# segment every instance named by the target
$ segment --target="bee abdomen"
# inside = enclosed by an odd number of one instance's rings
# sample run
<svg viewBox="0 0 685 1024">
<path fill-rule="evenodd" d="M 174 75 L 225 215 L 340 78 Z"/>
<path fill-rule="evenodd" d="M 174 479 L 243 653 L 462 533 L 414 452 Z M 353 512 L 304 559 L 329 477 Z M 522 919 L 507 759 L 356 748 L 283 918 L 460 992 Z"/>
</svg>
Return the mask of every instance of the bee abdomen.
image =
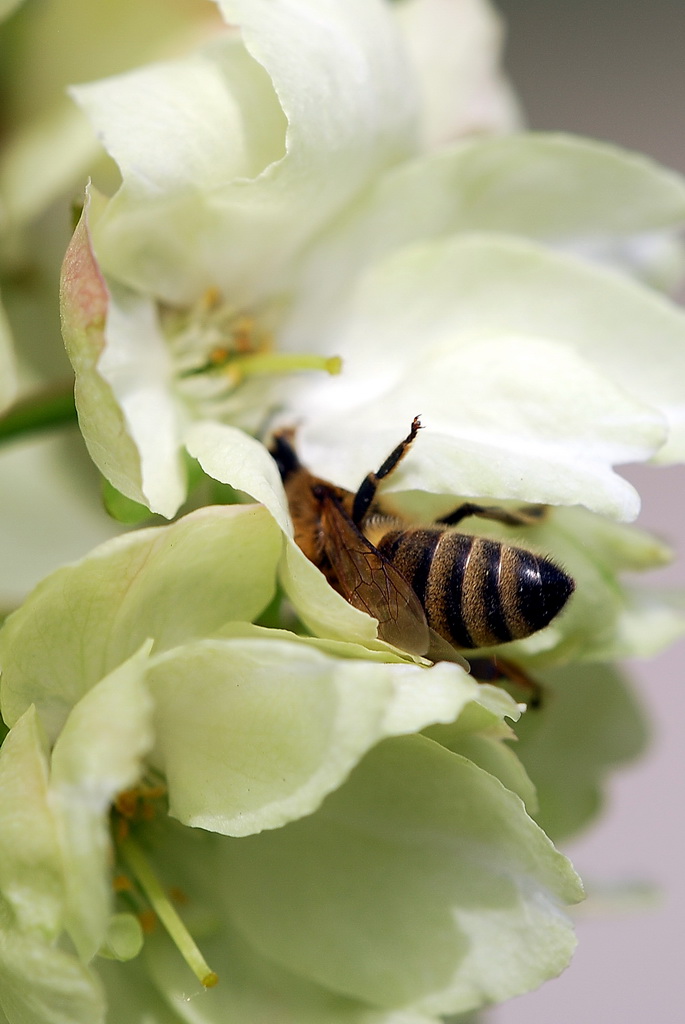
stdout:
<svg viewBox="0 0 685 1024">
<path fill-rule="evenodd" d="M 456 647 L 471 648 L 495 645 L 526 637 L 543 628 L 560 612 L 574 589 L 573 580 L 552 562 L 524 550 L 494 541 L 451 532 L 418 529 L 403 532 L 394 530 L 383 538 L 381 550 L 409 582 L 424 606 L 429 626 Z"/>
<path fill-rule="evenodd" d="M 425 608 L 425 593 L 435 551 L 443 534 L 439 530 L 418 528 L 406 530 L 395 530 L 387 532 L 378 543 L 379 550 L 395 567 L 410 585 Z"/>
<path fill-rule="evenodd" d="M 468 648 L 495 645 L 526 637 L 543 628 L 560 612 L 574 588 L 572 579 L 548 559 L 541 558 L 528 551 L 487 539 L 449 533 L 443 535 L 435 553 L 426 596 L 429 625 L 456 645 Z"/>
</svg>

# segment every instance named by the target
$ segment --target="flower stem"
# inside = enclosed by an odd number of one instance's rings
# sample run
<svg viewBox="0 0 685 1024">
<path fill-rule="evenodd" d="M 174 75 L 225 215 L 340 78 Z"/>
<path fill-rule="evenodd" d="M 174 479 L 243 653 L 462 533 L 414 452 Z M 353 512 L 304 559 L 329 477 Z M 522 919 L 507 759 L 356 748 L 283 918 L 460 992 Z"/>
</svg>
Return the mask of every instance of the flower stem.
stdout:
<svg viewBox="0 0 685 1024">
<path fill-rule="evenodd" d="M 73 393 L 73 381 L 58 388 L 54 387 L 37 392 L 15 403 L 0 419 L 0 442 L 8 441 L 28 434 L 69 424 L 76 423 L 77 419 Z"/>
<path fill-rule="evenodd" d="M 211 970 L 189 932 L 164 891 L 145 855 L 136 842 L 129 835 L 118 844 L 118 850 L 148 899 L 150 904 L 188 965 L 205 988 L 213 987 L 218 981 L 218 975 Z"/>
</svg>

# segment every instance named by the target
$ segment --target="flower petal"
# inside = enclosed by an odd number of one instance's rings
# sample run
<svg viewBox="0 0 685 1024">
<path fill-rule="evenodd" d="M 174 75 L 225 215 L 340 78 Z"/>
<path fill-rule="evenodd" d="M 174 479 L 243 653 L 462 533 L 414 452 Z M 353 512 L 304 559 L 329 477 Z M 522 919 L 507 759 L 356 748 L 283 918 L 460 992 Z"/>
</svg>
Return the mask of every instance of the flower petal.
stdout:
<svg viewBox="0 0 685 1024">
<path fill-rule="evenodd" d="M 417 74 L 423 100 L 421 125 L 423 148 L 439 147 L 461 135 L 505 131 L 518 127 L 520 115 L 513 91 L 499 69 L 503 34 L 500 19 L 485 0 L 404 0 L 395 7 L 411 61 Z"/>
<path fill-rule="evenodd" d="M 265 608 L 274 594 L 276 567 L 282 544 L 281 534 L 267 512 L 255 505 L 202 508 L 170 526 L 133 532 L 104 544 L 75 565 L 58 570 L 42 582 L 0 631 L 0 657 L 3 667 L 2 710 L 6 722 L 12 723 L 34 701 L 50 736 L 56 737 L 71 707 L 106 674 L 131 656 L 145 639 L 154 638 L 157 652 L 212 632 L 233 619 L 251 620 Z"/>
<path fill-rule="evenodd" d="M 226 0 L 219 5 L 227 19 L 242 28 L 242 41 L 231 34 L 192 57 L 73 90 L 121 167 L 124 183 L 97 230 L 96 248 L 106 270 L 120 279 L 175 304 L 193 301 L 212 283 L 238 306 L 255 300 L 266 285 L 290 274 L 293 256 L 372 176 L 413 150 L 415 123 L 414 98 L 392 14 L 380 0 L 350 0 L 345 5 L 325 0 Z M 315 187 L 318 202 L 310 202 Z"/>
<path fill-rule="evenodd" d="M 505 137 L 473 140 L 407 161 L 383 175 L 357 209 L 320 239 L 306 269 L 299 307 L 293 315 L 292 333 L 296 338 L 309 328 L 313 338 L 321 335 L 321 325 L 335 320 L 352 281 L 369 265 L 405 245 L 467 231 L 508 233 L 542 241 L 582 256 L 612 263 L 632 273 L 639 271 L 650 279 L 658 272 L 669 238 L 682 227 L 685 216 L 685 183 L 683 177 L 638 154 L 597 141 L 556 133 L 520 133 Z M 644 255 L 636 264 L 636 256 L 642 248 Z"/>
<path fill-rule="evenodd" d="M 106 283 L 94 254 L 91 239 L 91 221 L 96 221 L 101 212 L 101 199 L 88 191 L 81 219 L 63 261 L 61 281 L 61 310 L 63 338 L 76 375 L 75 395 L 81 428 L 92 459 L 110 482 L 125 495 L 171 517 L 185 496 L 185 478 L 180 460 L 175 411 L 167 385 L 170 371 L 168 353 L 158 329 L 153 304 L 147 299 Z"/>
<path fill-rule="evenodd" d="M 313 812 L 328 793 L 337 788 L 368 749 L 387 735 L 418 730 L 436 721 L 452 721 L 467 703 L 478 697 L 478 685 L 459 666 L 444 664 L 428 670 L 416 666 L 334 658 L 301 641 L 289 641 L 287 632 L 262 630 L 259 638 L 207 640 L 184 646 L 157 658 L 147 678 L 156 701 L 157 764 L 168 780 L 171 813 L 186 824 L 231 835 L 244 835 L 281 826 L 286 822 Z"/>
<path fill-rule="evenodd" d="M 293 530 L 285 494 L 276 465 L 264 446 L 241 431 L 227 425 L 207 422 L 192 425 L 186 436 L 186 447 L 211 477 L 243 491 L 264 504 L 285 534 L 286 540 L 279 568 L 281 582 L 299 617 L 315 635 L 360 643 L 378 648 L 379 644 L 387 650 L 377 639 L 378 623 L 368 615 L 354 608 L 330 586 L 323 575 L 306 557 L 293 540 Z"/>
<path fill-rule="evenodd" d="M 454 436 L 453 449 L 436 452 L 435 470 L 444 473 L 443 494 L 449 472 L 453 472 L 452 492 L 582 504 L 624 519 L 637 513 L 634 491 L 611 475 L 607 463 L 647 457 L 662 445 L 658 461 L 678 458 L 685 449 L 685 412 L 679 380 L 685 372 L 685 315 L 662 297 L 614 274 L 509 238 L 462 236 L 403 250 L 368 272 L 330 345 L 345 354 L 345 375 L 300 392 L 292 401 L 305 421 L 298 438 L 305 463 L 315 472 L 331 476 L 331 466 L 339 467 L 334 482 L 354 488 L 373 465 L 379 465 L 417 414 L 435 407 L 434 433 Z M 427 488 L 419 468 L 418 452 L 433 443 L 428 428 L 388 484 L 388 491 Z M 553 459 L 579 463 L 566 484 L 554 479 Z M 483 459 L 483 443 L 501 452 L 492 471 Z M 525 480 L 540 458 L 538 484 L 527 494 Z M 589 416 L 580 404 L 584 387 L 589 388 Z M 573 398 L 558 408 L 566 383 Z M 514 468 L 519 458 L 519 484 L 514 483 Z M 548 434 L 552 439 L 546 455 L 541 458 Z M 664 419 L 671 430 L 664 445 Z M 459 470 L 465 448 L 467 469 Z M 548 388 L 554 399 L 545 403 Z M 435 478 L 429 488 L 439 490 Z"/>
<path fill-rule="evenodd" d="M 53 750 L 50 792 L 52 806 L 60 826 L 67 892 L 66 928 L 82 960 L 88 963 L 105 941 L 113 902 L 110 878 L 110 848 L 109 811 L 115 796 L 138 781 L 142 771 L 142 759 L 152 747 L 152 700 L 143 682 L 150 646 L 149 642 L 135 655 L 103 679 L 76 704 L 67 719 Z"/>
<path fill-rule="evenodd" d="M 571 928 L 560 913 L 560 904 L 579 900 L 583 892 L 571 867 L 526 815 L 519 800 L 483 771 L 423 737 L 407 737 L 380 744 L 316 814 L 279 830 L 237 841 L 225 847 L 228 869 L 222 881 L 228 907 L 242 934 L 267 958 L 338 993 L 389 1009 L 405 1009 L 437 1015 L 462 1011 L 520 993 L 565 968 L 574 944 Z"/>
<path fill-rule="evenodd" d="M 11 1024 L 104 1024 L 106 1009 L 99 979 L 74 956 L 41 940 L 7 929 L 4 919 L 0 924 L 0 1006 Z"/>
<path fill-rule="evenodd" d="M 33 933 L 48 942 L 53 941 L 61 931 L 64 900 L 64 881 L 56 826 L 48 800 L 47 760 L 44 740 L 34 707 L 30 707 L 10 731 L 0 748 L 0 888 L 3 903 L 11 909 L 18 931 Z"/>
<path fill-rule="evenodd" d="M 647 741 L 647 726 L 637 700 L 625 679 L 609 665 L 575 665 L 549 672 L 544 675 L 544 686 L 549 695 L 538 715 L 524 717 L 515 728 L 518 739 L 515 750 L 536 786 L 540 807 L 534 818 L 556 841 L 578 832 L 601 811 L 606 781 L 610 773 L 642 753 Z"/>
</svg>

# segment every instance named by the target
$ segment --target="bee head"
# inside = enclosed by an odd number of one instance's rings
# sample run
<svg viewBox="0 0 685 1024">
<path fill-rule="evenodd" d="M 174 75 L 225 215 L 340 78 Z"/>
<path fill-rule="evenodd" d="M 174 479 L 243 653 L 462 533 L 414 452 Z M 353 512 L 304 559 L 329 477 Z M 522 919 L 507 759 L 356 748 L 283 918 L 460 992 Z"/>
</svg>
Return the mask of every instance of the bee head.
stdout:
<svg viewBox="0 0 685 1024">
<path fill-rule="evenodd" d="M 284 483 L 291 474 L 301 468 L 301 464 L 298 458 L 292 442 L 294 436 L 294 432 L 290 430 L 284 430 L 275 435 L 271 446 L 269 450 L 277 465 L 279 472 Z"/>
</svg>

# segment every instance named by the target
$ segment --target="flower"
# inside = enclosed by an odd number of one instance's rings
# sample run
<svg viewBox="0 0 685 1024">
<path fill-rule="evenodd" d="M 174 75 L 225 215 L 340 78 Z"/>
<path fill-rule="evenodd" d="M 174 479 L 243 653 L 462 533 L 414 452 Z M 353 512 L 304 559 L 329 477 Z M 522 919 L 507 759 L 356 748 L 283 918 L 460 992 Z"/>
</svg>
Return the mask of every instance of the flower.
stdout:
<svg viewBox="0 0 685 1024">
<path fill-rule="evenodd" d="M 631 519 L 638 510 L 637 494 L 611 467 L 624 461 L 682 458 L 682 395 L 679 390 L 685 318 L 668 300 L 628 277 L 579 257 L 592 249 L 605 258 L 633 260 L 642 240 L 671 234 L 685 214 L 685 190 L 680 179 L 642 159 L 593 142 L 557 136 L 522 135 L 462 141 L 422 154 L 419 148 L 419 95 L 391 7 L 377 1 L 312 5 L 311 0 L 247 3 L 225 0 L 219 9 L 240 28 L 190 57 L 73 90 L 120 167 L 123 183 L 109 203 L 94 197 L 64 262 L 63 331 L 76 373 L 82 429 L 96 463 L 117 489 L 170 517 L 186 496 L 182 451 L 191 428 L 196 456 L 202 447 L 196 423 L 230 423 L 262 436 L 275 421 L 297 426 L 302 458 L 314 471 L 352 489 L 386 455 L 419 411 L 427 430 L 387 486 L 388 493 L 424 492 L 426 514 L 464 494 L 584 506 L 617 519 Z M 307 367 L 339 368 L 341 375 L 287 373 Z"/>
<path fill-rule="evenodd" d="M 660 594 L 637 597 L 620 575 L 664 562 L 665 546 L 621 522 L 636 515 L 638 496 L 612 469 L 626 460 L 682 458 L 685 318 L 659 291 L 683 257 L 672 234 L 685 215 L 684 182 L 642 159 L 596 143 L 551 135 L 509 134 L 519 114 L 497 67 L 499 36 L 489 8 L 476 0 L 216 0 L 227 28 L 187 56 L 72 89 L 122 173 L 121 185 L 109 201 L 92 186 L 62 269 L 62 314 L 82 430 L 97 467 L 122 494 L 172 519 L 189 494 L 188 466 L 261 502 L 198 508 L 167 526 L 125 533 L 44 579 L 0 630 L 1 711 L 8 730 L 0 751 L 0 1006 L 12 1024 L 110 1017 L 366 1024 L 424 1024 L 526 991 L 565 968 L 575 941 L 563 908 L 583 897 L 580 881 L 535 819 L 562 835 L 589 819 L 607 763 L 639 745 L 639 729 L 612 674 L 587 663 L 655 648 L 684 629 L 682 609 Z M 568 733 L 544 707 L 532 733 L 521 727 L 523 762 L 508 743 L 523 709 L 506 693 L 475 681 L 457 663 L 426 664 L 379 641 L 376 622 L 344 601 L 298 547 L 277 467 L 262 443 L 279 424 L 297 429 L 297 449 L 311 470 L 351 489 L 395 447 L 418 412 L 425 428 L 384 487 L 384 498 L 409 519 L 432 520 L 469 495 L 556 505 L 520 540 L 562 561 L 576 582 L 576 594 L 551 626 L 506 649 L 516 663 L 539 672 L 561 665 L 560 704 L 584 722 L 574 755 L 585 760 L 576 797 L 563 812 L 566 776 L 545 765 L 551 743 L 568 765 Z M 605 720 L 588 700 L 563 694 L 567 665 L 606 684 Z M 434 21 L 438 7 L 460 38 L 460 62 L 452 64 Z M 477 521 L 473 529 L 511 542 L 514 527 Z M 633 743 L 608 751 L 611 732 L 628 724 Z"/>
<path fill-rule="evenodd" d="M 217 969 L 222 982 L 197 1011 L 216 1021 L 230 1009 L 246 1024 L 270 1011 L 289 1021 L 317 1011 L 319 1021 L 392 1020 L 401 1012 L 428 1020 L 523 991 L 563 968 L 573 948 L 572 932 L 559 907 L 582 896 L 576 875 L 523 808 L 535 798 L 511 751 L 498 752 L 520 710 L 506 694 L 475 682 L 455 664 L 423 668 L 349 644 L 251 625 L 272 598 L 282 535 L 263 506 L 204 508 L 167 527 L 138 531 L 108 542 L 85 559 L 48 577 L 0 631 L 3 718 L 11 727 L 0 751 L 1 890 L 5 905 L 0 1001 L 9 1020 L 52 1021 L 58 1005 L 70 1020 L 99 1020 L 103 998 L 97 953 L 127 962 L 141 951 L 142 935 L 125 904 L 140 907 L 140 889 L 165 921 L 169 903 L 156 876 L 184 890 L 202 953 L 172 911 L 171 942 L 159 934 L 143 942 L 146 967 L 122 965 L 141 989 L 139 1008 L 159 998 L 179 1008 L 193 976 L 178 976 L 178 950 L 208 985 Z M 63 953 L 55 943 L 66 931 L 77 952 Z M 411 735 L 433 723 L 444 723 L 445 734 Z M 115 902 L 112 883 L 124 894 Z M 117 976 L 112 964 L 102 977 Z"/>
</svg>

